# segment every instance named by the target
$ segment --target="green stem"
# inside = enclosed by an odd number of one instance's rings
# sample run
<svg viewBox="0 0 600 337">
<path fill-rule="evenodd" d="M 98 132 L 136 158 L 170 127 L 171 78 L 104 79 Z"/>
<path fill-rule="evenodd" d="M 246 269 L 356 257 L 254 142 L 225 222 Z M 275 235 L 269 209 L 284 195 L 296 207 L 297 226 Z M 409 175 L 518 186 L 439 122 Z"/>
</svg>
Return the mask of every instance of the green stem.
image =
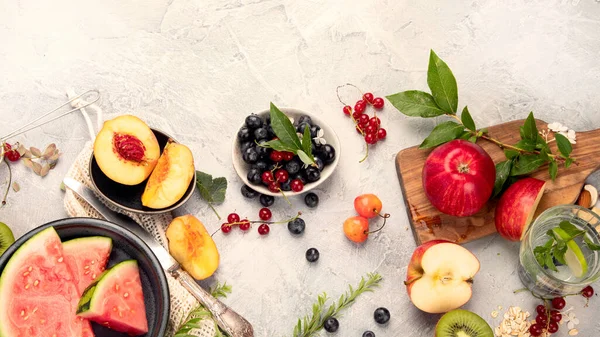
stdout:
<svg viewBox="0 0 600 337">
<path fill-rule="evenodd" d="M 213 206 L 212 203 L 209 202 L 208 204 L 209 206 L 218 218 L 220 221 L 221 219 L 221 218 L 217 211 L 216 210 Z"/>
</svg>

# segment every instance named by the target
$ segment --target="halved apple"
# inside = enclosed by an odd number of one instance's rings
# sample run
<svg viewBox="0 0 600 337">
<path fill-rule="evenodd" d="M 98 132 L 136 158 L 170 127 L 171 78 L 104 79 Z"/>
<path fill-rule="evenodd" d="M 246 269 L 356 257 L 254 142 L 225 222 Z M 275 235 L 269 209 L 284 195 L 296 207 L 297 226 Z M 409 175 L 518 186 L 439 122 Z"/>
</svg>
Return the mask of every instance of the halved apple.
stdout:
<svg viewBox="0 0 600 337">
<path fill-rule="evenodd" d="M 157 209 L 168 207 L 174 204 L 182 198 L 195 174 L 194 161 L 191 151 L 187 146 L 169 141 L 165 147 L 162 154 L 158 160 L 157 164 L 148 181 L 141 199 L 143 205 L 150 208 Z"/>
<path fill-rule="evenodd" d="M 511 185 L 502 195 L 495 210 L 495 224 L 497 232 L 506 239 L 512 241 L 521 241 L 528 227 L 532 220 L 537 206 L 541 199 L 547 182 L 529 177 L 520 180 Z"/>
<path fill-rule="evenodd" d="M 434 240 L 417 247 L 412 256 L 407 271 L 407 278 L 405 282 L 408 294 L 413 304 L 421 310 L 430 313 L 444 313 L 460 307 L 469 301 L 472 295 L 472 285 L 475 274 L 479 271 L 480 265 L 479 260 L 469 251 L 460 245 L 443 240 Z"/>
<path fill-rule="evenodd" d="M 131 115 L 123 115 L 110 120 L 106 121 L 97 136 L 94 143 L 94 156 L 99 167 L 104 174 L 110 179 L 118 183 L 126 185 L 136 185 L 144 181 L 152 172 L 160 155 L 160 148 L 156 138 L 152 131 L 143 121 L 136 117 Z"/>
</svg>

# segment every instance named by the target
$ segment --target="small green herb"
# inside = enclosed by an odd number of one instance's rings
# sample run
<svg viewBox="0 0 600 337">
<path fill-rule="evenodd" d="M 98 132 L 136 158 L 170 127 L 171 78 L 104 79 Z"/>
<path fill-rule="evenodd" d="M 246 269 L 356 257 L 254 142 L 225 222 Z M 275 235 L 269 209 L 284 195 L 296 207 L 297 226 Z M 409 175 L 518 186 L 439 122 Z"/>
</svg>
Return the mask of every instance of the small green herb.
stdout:
<svg viewBox="0 0 600 337">
<path fill-rule="evenodd" d="M 222 219 L 213 206 L 214 203 L 222 203 L 224 200 L 227 187 L 227 181 L 225 177 L 218 177 L 213 179 L 212 175 L 200 171 L 196 171 L 196 185 L 199 191 L 202 198 L 207 202 L 209 206 L 217 216 L 220 221 Z"/>
<path fill-rule="evenodd" d="M 310 130 L 305 128 L 302 139 L 302 141 L 298 135 L 295 128 L 286 115 L 272 103 L 270 103 L 270 111 L 271 125 L 275 134 L 279 139 L 269 141 L 259 145 L 279 151 L 284 151 L 291 152 L 299 156 L 304 164 L 316 166 L 315 160 L 312 154 L 312 140 L 310 136 Z"/>
<path fill-rule="evenodd" d="M 326 293 L 319 295 L 316 303 L 313 304 L 312 312 L 312 316 L 307 315 L 303 318 L 299 319 L 297 324 L 294 328 L 293 337 L 308 337 L 313 335 L 323 328 L 323 325 L 326 319 L 339 315 L 340 311 L 350 306 L 361 293 L 373 291 L 378 285 L 382 278 L 378 273 L 368 273 L 366 281 L 364 276 L 355 290 L 350 284 L 347 292 L 340 296 L 337 302 L 332 303 L 326 310 L 326 304 L 328 300 Z"/>
<path fill-rule="evenodd" d="M 201 330 L 204 326 L 203 321 L 208 320 L 212 320 L 214 325 L 215 335 L 214 337 L 227 337 L 228 335 L 221 330 L 218 326 L 211 313 L 202 305 L 197 305 L 199 306 L 192 310 L 190 312 L 184 320 L 184 322 L 179 325 L 180 327 L 173 337 L 195 337 L 200 336 Z M 231 291 L 231 287 L 225 283 L 223 284 L 217 283 L 215 287 L 210 289 L 210 293 L 217 298 L 225 298 Z"/>
</svg>

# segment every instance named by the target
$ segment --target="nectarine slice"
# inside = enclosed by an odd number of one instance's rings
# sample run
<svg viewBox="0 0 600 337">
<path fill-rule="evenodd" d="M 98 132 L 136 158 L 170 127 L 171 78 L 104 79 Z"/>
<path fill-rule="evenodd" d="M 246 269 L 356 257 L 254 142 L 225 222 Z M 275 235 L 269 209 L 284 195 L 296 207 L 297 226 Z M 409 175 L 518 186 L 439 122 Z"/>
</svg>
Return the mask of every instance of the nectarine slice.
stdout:
<svg viewBox="0 0 600 337">
<path fill-rule="evenodd" d="M 166 235 L 169 242 L 169 250 L 171 254 L 194 279 L 201 280 L 208 278 L 215 272 L 218 267 L 220 258 L 216 245 L 211 236 L 207 231 L 202 223 L 195 217 L 191 215 L 185 215 L 176 218 L 171 222 L 166 231 Z"/>
<path fill-rule="evenodd" d="M 154 134 L 150 128 L 141 120 L 135 116 L 127 115 L 123 115 L 110 120 L 106 121 L 97 136 L 94 143 L 94 156 L 99 167 L 104 174 L 110 179 L 118 183 L 126 185 L 136 185 L 144 181 L 152 172 L 160 155 L 160 147 Z"/>
<path fill-rule="evenodd" d="M 150 208 L 157 209 L 168 207 L 174 204 L 183 197 L 195 173 L 194 162 L 192 154 L 189 148 L 184 145 L 170 141 L 165 147 L 147 183 L 141 199 L 143 205 Z"/>
</svg>

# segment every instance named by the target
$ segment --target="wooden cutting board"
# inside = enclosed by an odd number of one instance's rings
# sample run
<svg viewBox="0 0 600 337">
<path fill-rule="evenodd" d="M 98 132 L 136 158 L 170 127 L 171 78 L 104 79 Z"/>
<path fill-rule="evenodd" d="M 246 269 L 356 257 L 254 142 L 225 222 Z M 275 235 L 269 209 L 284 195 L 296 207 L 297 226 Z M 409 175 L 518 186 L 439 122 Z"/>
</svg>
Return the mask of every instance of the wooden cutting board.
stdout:
<svg viewBox="0 0 600 337">
<path fill-rule="evenodd" d="M 425 159 L 432 150 L 421 150 L 416 147 L 412 147 L 400 151 L 396 158 L 397 171 L 413 234 L 418 245 L 434 239 L 443 239 L 459 243 L 469 242 L 496 232 L 494 221 L 494 212 L 497 199 L 492 199 L 475 215 L 468 217 L 455 217 L 441 213 L 430 203 L 423 190 L 421 175 Z M 536 211 L 536 216 L 548 208 L 557 205 L 574 203 L 582 189 L 585 179 L 600 166 L 600 129 L 577 133 L 577 144 L 573 145 L 572 157 L 577 161 L 569 168 L 560 167 L 557 178 L 554 182 L 550 180 L 547 165 L 543 166 L 530 176 L 547 181 L 545 192 Z M 524 120 L 518 120 L 487 128 L 490 136 L 508 144 L 516 144 L 520 139 L 519 127 L 524 124 Z M 496 145 L 486 140 L 481 139 L 476 143 L 485 149 L 496 163 L 506 160 L 503 150 Z M 540 120 L 535 120 L 539 130 L 547 129 L 547 123 Z M 550 142 L 553 153 L 558 153 L 555 142 Z"/>
</svg>

